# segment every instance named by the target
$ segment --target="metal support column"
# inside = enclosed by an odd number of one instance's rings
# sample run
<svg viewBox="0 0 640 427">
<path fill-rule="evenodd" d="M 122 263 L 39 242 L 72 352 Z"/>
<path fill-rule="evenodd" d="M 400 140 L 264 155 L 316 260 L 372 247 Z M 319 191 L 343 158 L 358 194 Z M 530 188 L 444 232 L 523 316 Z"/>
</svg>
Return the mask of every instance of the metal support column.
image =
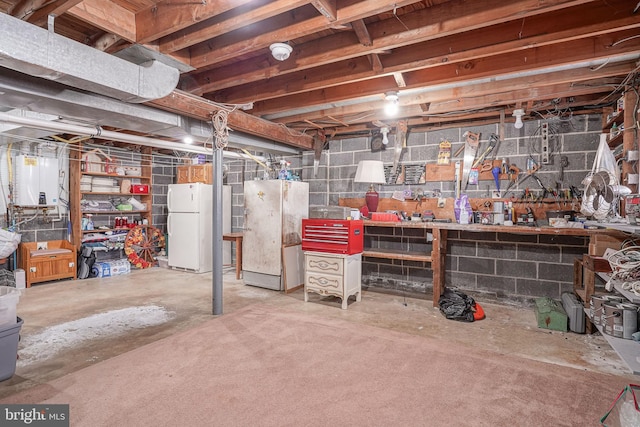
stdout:
<svg viewBox="0 0 640 427">
<path fill-rule="evenodd" d="M 223 179 L 222 168 L 223 153 L 222 149 L 216 149 L 213 153 L 213 183 L 212 187 L 213 195 L 212 244 L 212 254 L 213 258 L 212 267 L 212 295 L 213 315 L 219 315 L 223 314 L 223 227 L 222 223 L 223 207 Z"/>
</svg>

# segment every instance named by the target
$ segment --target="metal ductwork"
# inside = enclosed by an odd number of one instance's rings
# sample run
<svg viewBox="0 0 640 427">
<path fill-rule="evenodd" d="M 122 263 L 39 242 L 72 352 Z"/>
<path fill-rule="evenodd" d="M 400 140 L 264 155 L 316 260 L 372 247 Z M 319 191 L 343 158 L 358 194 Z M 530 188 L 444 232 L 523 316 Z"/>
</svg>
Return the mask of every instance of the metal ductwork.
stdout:
<svg viewBox="0 0 640 427">
<path fill-rule="evenodd" d="M 178 69 L 153 60 L 137 65 L 15 18 L 9 15 L 0 13 L 0 66 L 34 76 L 56 81 L 71 86 L 131 103 L 139 103 L 161 98 L 170 94 L 175 88 L 178 82 L 180 73 Z"/>
<path fill-rule="evenodd" d="M 80 91 L 55 82 L 30 76 L 11 70 L 0 68 L 0 113 L 4 112 L 21 117 L 53 121 L 59 120 L 64 117 L 84 126 L 97 126 L 124 129 L 144 134 L 176 139 L 180 139 L 190 134 L 194 139 L 201 141 L 209 140 L 212 135 L 211 124 L 144 105 L 127 103 L 97 94 Z M 239 132 L 231 132 L 229 136 L 229 147 L 242 148 L 282 155 L 299 154 L 299 150 L 261 138 Z M 40 137 L 52 134 L 56 132 L 43 133 L 37 129 L 25 128 L 16 123 L 0 123 L 0 135 Z"/>
</svg>

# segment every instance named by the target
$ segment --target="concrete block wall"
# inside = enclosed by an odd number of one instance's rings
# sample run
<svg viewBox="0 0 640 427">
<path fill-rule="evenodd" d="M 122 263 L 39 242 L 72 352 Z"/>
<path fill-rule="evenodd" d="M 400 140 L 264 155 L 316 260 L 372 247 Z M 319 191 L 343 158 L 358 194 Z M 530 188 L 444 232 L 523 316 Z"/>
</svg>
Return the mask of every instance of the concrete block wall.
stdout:
<svg viewBox="0 0 640 427">
<path fill-rule="evenodd" d="M 543 296 L 560 298 L 561 293 L 572 288 L 574 258 L 588 251 L 588 242 L 581 238 L 549 236 L 523 236 L 508 234 L 450 232 L 448 237 L 446 282 L 448 286 L 494 295 L 499 298 L 526 299 Z M 601 115 L 587 115 L 568 118 L 547 120 L 550 131 L 550 164 L 540 162 L 540 131 L 543 120 L 527 121 L 522 129 L 516 129 L 510 124 L 504 125 L 504 136 L 498 147 L 496 159 L 504 158 L 524 171 L 529 155 L 541 163 L 537 174 L 546 186 L 555 188 L 560 178 L 560 156 L 566 156 L 569 164 L 564 170 L 563 189 L 573 185 L 581 189 L 581 182 L 590 170 L 599 141 L 602 123 Z M 313 153 L 303 153 L 303 180 L 310 182 L 310 204 L 337 205 L 340 198 L 363 197 L 369 186 L 352 182 L 359 160 L 381 160 L 386 164 L 393 164 L 393 136 L 386 151 L 371 153 L 368 137 L 331 141 L 323 152 L 317 177 L 313 173 Z M 432 292 L 432 273 L 428 263 L 366 258 L 363 264 L 363 284 L 398 291 Z M 445 129 L 423 133 L 410 133 L 400 160 L 404 164 L 436 163 L 440 142 L 445 139 L 452 143 L 452 155 L 464 144 L 464 134 L 467 130 L 481 134 L 480 152 L 485 147 L 491 134 L 499 135 L 500 125 L 496 123 L 479 127 Z M 453 182 L 430 182 L 412 186 L 409 189 L 440 190 L 444 197 L 455 197 L 455 186 Z M 465 193 L 472 197 L 486 197 L 494 187 L 493 181 L 481 181 L 480 186 L 468 186 Z M 391 197 L 392 192 L 410 187 L 402 185 L 381 185 L 377 190 L 381 197 Z M 527 186 L 537 193 L 543 192 L 531 178 L 512 194 L 519 196 Z"/>
<path fill-rule="evenodd" d="M 153 161 L 152 174 L 152 191 L 153 195 L 152 218 L 152 224 L 164 233 L 167 233 L 167 220 L 168 214 L 167 201 L 168 185 L 175 183 L 176 167 L 179 163 L 175 158 L 155 156 Z"/>
<path fill-rule="evenodd" d="M 460 231 L 450 231 L 447 248 L 445 281 L 447 285 L 481 293 L 489 293 L 499 298 L 524 300 L 545 296 L 559 299 L 563 292 L 571 291 L 573 287 L 573 261 L 588 251 L 588 238 L 574 236 L 520 235 L 504 233 L 475 233 Z"/>
<path fill-rule="evenodd" d="M 558 297 L 572 286 L 572 259 L 587 251 L 587 243 L 581 239 L 572 238 L 567 240 L 542 236 L 518 236 L 506 234 L 449 232 L 447 253 L 447 284 L 469 290 L 494 294 L 499 297 L 512 298 L 546 296 Z M 310 205 L 337 205 L 342 197 L 362 197 L 369 187 L 365 184 L 355 184 L 353 180 L 358 162 L 366 159 L 381 160 L 386 164 L 392 163 L 394 139 L 391 135 L 388 150 L 371 153 L 368 137 L 331 141 L 322 153 L 318 173 L 313 172 L 313 151 L 286 157 L 294 171 L 310 184 Z M 554 186 L 559 177 L 559 154 L 567 156 L 569 164 L 564 173 L 564 186 L 573 185 L 580 187 L 581 181 L 590 170 L 598 143 L 602 124 L 600 115 L 589 115 L 549 121 L 552 136 L 551 163 L 543 166 L 538 175 L 546 185 Z M 432 286 L 432 274 L 428 263 L 391 260 L 366 259 L 363 265 L 363 280 L 366 285 L 401 291 L 429 292 Z M 463 133 L 468 130 L 481 133 L 481 142 L 485 145 L 492 133 L 499 134 L 499 123 L 480 127 L 445 129 L 423 133 L 410 133 L 400 161 L 407 164 L 436 162 L 439 142 L 445 138 L 452 143 L 452 154 L 464 143 Z M 528 121 L 520 131 L 507 124 L 496 157 L 505 158 L 524 170 L 528 155 L 538 155 L 540 121 Z M 251 160 L 225 160 L 225 183 L 232 185 L 232 231 L 242 231 L 244 218 L 244 200 L 243 181 L 264 178 L 264 167 Z M 172 157 L 155 156 L 153 171 L 153 224 L 166 233 L 166 197 L 168 185 L 175 181 L 175 168 L 180 161 Z M 21 229 L 24 241 L 66 239 L 66 218 L 61 221 L 46 223 L 32 222 Z M 427 190 L 440 189 L 445 197 L 454 196 L 454 184 L 450 182 L 430 182 L 416 187 Z M 486 197 L 488 182 L 466 190 L 470 197 Z M 404 189 L 404 185 L 382 185 L 378 190 L 382 197 L 391 197 L 393 191 Z M 418 249 L 418 240 L 426 251 L 427 235 L 416 237 L 412 244 Z M 388 240 L 385 245 L 396 245 L 395 240 Z M 529 181 L 526 185 L 534 188 L 535 183 Z M 280 158 L 268 158 L 277 163 Z"/>
<path fill-rule="evenodd" d="M 227 169 L 225 183 L 232 186 L 232 231 L 242 231 L 244 220 L 244 182 L 259 179 L 264 179 L 266 175 L 274 179 L 278 175 L 272 171 L 271 174 L 265 172 L 265 167 L 251 159 L 239 160 L 225 161 L 224 163 Z M 302 167 L 303 155 L 298 155 L 286 156 L 286 160 L 290 163 L 289 170 L 301 177 L 306 181 L 303 176 L 305 172 Z M 276 157 L 270 156 L 268 164 L 277 164 L 282 157 Z"/>
</svg>

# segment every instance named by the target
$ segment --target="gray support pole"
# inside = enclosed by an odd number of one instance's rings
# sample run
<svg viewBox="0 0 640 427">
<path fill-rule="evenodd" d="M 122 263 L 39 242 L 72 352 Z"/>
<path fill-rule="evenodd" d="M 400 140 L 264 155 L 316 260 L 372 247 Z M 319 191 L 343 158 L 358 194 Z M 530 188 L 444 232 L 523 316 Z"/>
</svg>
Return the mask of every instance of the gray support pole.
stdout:
<svg viewBox="0 0 640 427">
<path fill-rule="evenodd" d="M 222 165 L 223 153 L 222 149 L 216 149 L 213 153 L 213 183 L 212 187 L 213 195 L 212 246 L 212 254 L 213 258 L 212 267 L 212 295 L 213 315 L 219 315 L 223 314 L 223 230 L 222 222 L 223 202 L 223 182 Z"/>
</svg>

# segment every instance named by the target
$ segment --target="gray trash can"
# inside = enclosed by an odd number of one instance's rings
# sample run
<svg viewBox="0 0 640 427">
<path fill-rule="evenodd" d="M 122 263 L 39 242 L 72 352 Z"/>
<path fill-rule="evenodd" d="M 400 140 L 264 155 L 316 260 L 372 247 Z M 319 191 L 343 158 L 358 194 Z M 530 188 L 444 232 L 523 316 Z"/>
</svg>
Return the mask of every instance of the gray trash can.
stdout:
<svg viewBox="0 0 640 427">
<path fill-rule="evenodd" d="M 16 324 L 11 324 L 0 326 L 0 382 L 11 378 L 15 373 L 20 330 L 23 323 L 23 320 L 18 316 Z"/>
</svg>

